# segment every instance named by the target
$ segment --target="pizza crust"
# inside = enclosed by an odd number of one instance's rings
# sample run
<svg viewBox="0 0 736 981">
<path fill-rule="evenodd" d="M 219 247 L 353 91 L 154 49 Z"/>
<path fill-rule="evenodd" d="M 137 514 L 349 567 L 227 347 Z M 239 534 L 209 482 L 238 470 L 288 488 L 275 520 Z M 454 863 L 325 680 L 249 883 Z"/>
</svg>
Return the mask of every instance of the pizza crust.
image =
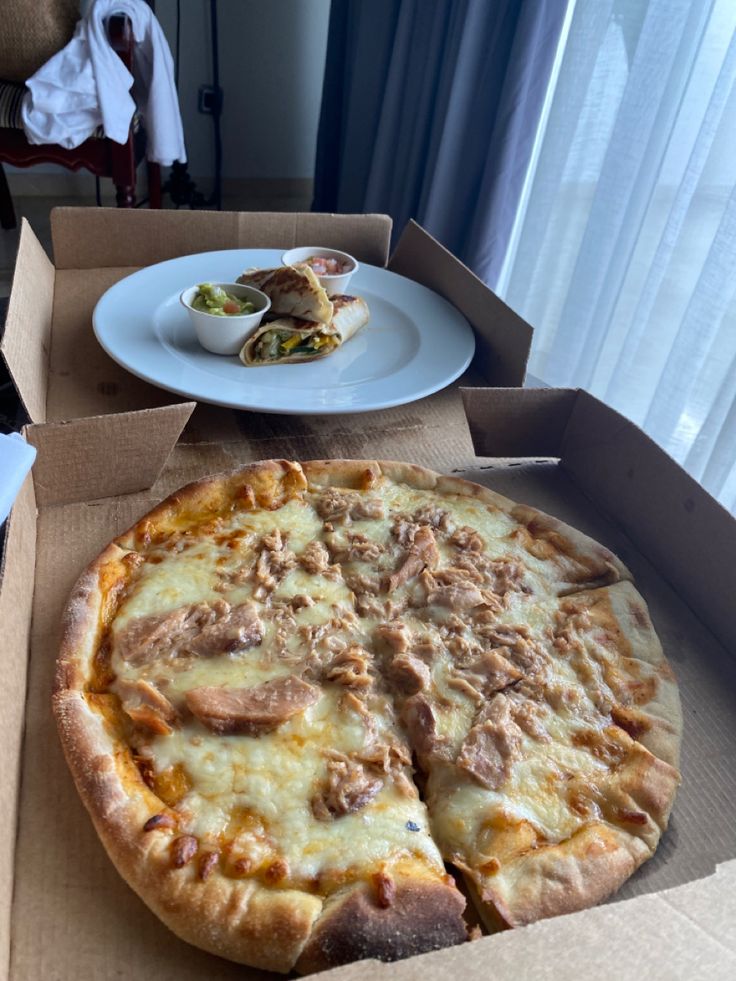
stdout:
<svg viewBox="0 0 736 981">
<path fill-rule="evenodd" d="M 296 965 L 296 970 L 306 974 L 328 969 L 357 960 L 372 958 L 391 961 L 409 957 L 465 941 L 467 937 L 461 916 L 466 902 L 456 888 L 431 882 L 398 880 L 395 900 L 384 910 L 376 905 L 370 886 L 358 885 L 332 897 L 325 904 L 324 911 Z"/>
<path fill-rule="evenodd" d="M 640 829 L 633 835 L 608 825 L 589 824 L 567 840 L 523 855 L 497 876 L 479 876 L 466 869 L 468 885 L 490 930 L 521 925 L 545 917 L 585 908 L 613 893 L 653 851 L 661 831 L 665 828 L 679 778 L 677 771 L 682 724 L 676 683 L 651 624 L 645 603 L 630 583 L 631 573 L 610 551 L 564 523 L 461 478 L 440 475 L 414 465 L 388 461 L 313 461 L 300 465 L 278 459 L 249 465 L 231 473 L 205 478 L 178 490 L 107 547 L 80 577 L 67 606 L 53 700 L 62 743 L 78 789 L 107 850 L 123 878 L 179 937 L 219 956 L 268 970 L 312 972 L 368 956 L 389 960 L 464 941 L 463 899 L 454 887 L 420 875 L 397 881 L 394 900 L 386 909 L 377 905 L 369 883 L 351 885 L 326 898 L 296 889 L 270 889 L 256 881 L 232 879 L 217 871 L 205 882 L 199 881 L 196 862 L 172 869 L 170 830 L 141 831 L 148 818 L 162 810 L 161 800 L 149 789 L 111 723 L 90 707 L 85 690 L 94 672 L 95 656 L 106 625 L 110 593 L 125 574 L 126 555 L 161 533 L 199 523 L 229 507 L 273 510 L 309 488 L 334 487 L 368 492 L 384 478 L 417 489 L 472 498 L 515 519 L 533 539 L 554 544 L 585 574 L 571 587 L 570 602 L 583 602 L 591 589 L 602 586 L 610 592 L 612 618 L 623 633 L 635 639 L 631 655 L 658 677 L 649 697 L 639 698 L 631 718 L 621 717 L 617 723 L 641 749 L 639 760 L 618 790 L 652 816 L 656 828 L 649 837 Z"/>
</svg>

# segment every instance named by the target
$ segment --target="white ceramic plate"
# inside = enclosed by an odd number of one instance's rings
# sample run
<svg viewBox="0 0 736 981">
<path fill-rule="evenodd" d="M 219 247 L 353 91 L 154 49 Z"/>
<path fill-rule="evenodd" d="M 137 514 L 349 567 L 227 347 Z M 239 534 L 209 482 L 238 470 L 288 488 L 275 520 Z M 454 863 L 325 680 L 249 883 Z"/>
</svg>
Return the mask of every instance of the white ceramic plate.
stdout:
<svg viewBox="0 0 736 981">
<path fill-rule="evenodd" d="M 455 380 L 469 364 L 474 352 L 474 335 L 467 321 L 450 303 L 422 285 L 379 267 L 362 264 L 350 284 L 350 293 L 366 298 L 371 314 L 369 323 L 333 355 L 312 363 L 247 368 L 236 358 L 207 353 L 198 343 L 190 319 L 178 299 L 181 289 L 202 281 L 233 281 L 248 267 L 279 267 L 282 253 L 281 249 L 219 251 L 185 256 L 143 268 L 115 284 L 99 300 L 92 315 L 95 334 L 106 353 L 133 374 L 157 386 L 195 400 L 236 408 L 266 412 L 323 414 L 364 412 L 405 404 L 433 393 Z"/>
</svg>

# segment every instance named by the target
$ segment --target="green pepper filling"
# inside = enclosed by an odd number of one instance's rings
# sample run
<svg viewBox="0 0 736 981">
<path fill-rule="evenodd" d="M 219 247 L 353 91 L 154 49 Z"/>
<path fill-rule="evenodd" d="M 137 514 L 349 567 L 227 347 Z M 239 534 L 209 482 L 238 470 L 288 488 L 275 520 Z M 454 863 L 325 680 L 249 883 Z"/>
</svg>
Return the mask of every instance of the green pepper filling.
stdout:
<svg viewBox="0 0 736 981">
<path fill-rule="evenodd" d="M 260 361 L 278 360 L 288 356 L 312 356 L 317 353 L 326 353 L 334 349 L 337 345 L 338 341 L 336 336 L 322 333 L 304 333 L 296 334 L 275 330 L 268 330 L 257 341 L 255 348 L 256 359 Z"/>
</svg>

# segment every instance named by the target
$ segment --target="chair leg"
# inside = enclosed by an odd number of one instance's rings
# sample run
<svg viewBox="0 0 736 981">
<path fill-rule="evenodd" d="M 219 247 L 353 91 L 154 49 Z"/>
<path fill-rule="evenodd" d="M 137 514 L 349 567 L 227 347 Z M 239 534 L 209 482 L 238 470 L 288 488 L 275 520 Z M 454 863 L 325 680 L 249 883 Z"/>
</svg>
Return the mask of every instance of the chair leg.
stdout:
<svg viewBox="0 0 736 981">
<path fill-rule="evenodd" d="M 160 209 L 162 205 L 161 180 L 160 164 L 148 162 L 147 167 L 149 206 L 152 209 Z"/>
<path fill-rule="evenodd" d="M 17 222 L 12 199 L 4 170 L 0 163 L 0 227 L 7 230 L 16 228 Z"/>
<path fill-rule="evenodd" d="M 135 186 L 116 184 L 116 206 L 119 208 L 135 208 Z"/>
</svg>

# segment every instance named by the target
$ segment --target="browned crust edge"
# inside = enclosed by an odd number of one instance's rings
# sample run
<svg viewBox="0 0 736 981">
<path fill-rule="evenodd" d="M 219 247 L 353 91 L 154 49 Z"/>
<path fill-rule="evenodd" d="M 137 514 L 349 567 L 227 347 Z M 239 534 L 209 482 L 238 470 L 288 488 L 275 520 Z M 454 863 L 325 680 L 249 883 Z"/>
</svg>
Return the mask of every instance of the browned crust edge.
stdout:
<svg viewBox="0 0 736 981">
<path fill-rule="evenodd" d="M 575 912 L 597 904 L 615 892 L 652 853 L 643 841 L 606 825 L 587 825 L 571 838 L 556 845 L 534 851 L 513 863 L 509 873 L 475 881 L 473 876 L 467 874 L 466 879 L 486 926 L 492 931 L 522 926 L 545 918 Z"/>
<path fill-rule="evenodd" d="M 326 901 L 324 911 L 295 967 L 300 973 L 312 973 L 366 958 L 393 961 L 464 942 L 468 938 L 462 914 L 466 901 L 456 887 L 432 881 L 399 880 L 396 884 L 396 896 L 387 909 L 378 907 L 369 885 L 356 886 L 337 894 Z"/>
</svg>

